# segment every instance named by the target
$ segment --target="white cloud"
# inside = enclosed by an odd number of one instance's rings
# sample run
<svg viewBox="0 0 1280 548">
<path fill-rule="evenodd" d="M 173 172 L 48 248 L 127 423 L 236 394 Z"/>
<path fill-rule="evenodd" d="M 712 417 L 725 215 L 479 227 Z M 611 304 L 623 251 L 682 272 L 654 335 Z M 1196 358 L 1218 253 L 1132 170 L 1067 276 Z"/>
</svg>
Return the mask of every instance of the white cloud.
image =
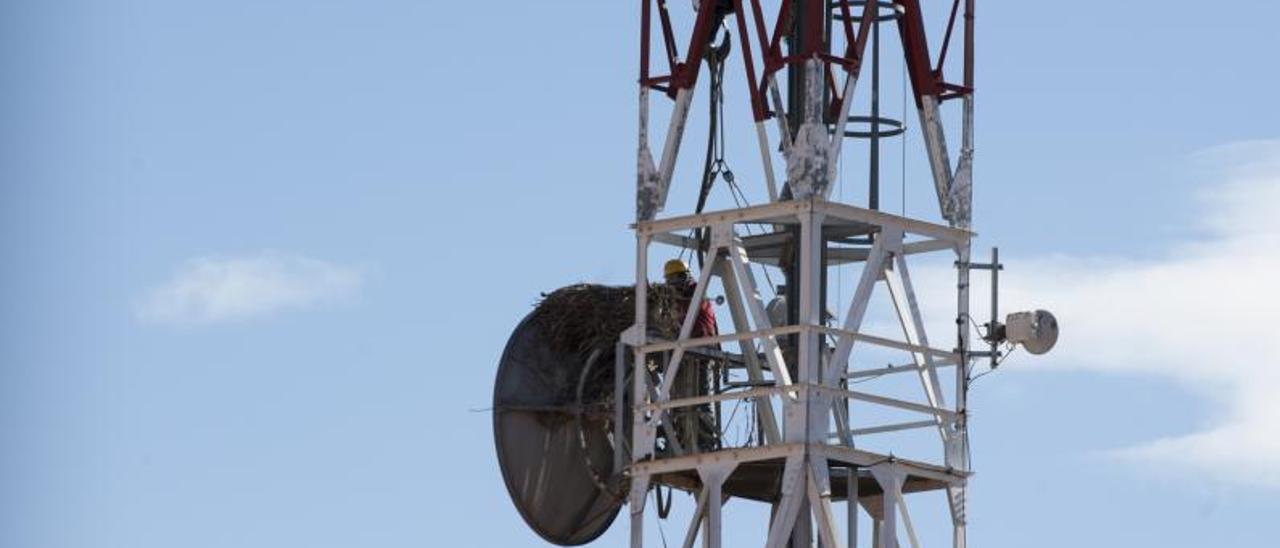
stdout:
<svg viewBox="0 0 1280 548">
<path fill-rule="evenodd" d="M 1204 230 L 1195 242 L 1170 246 L 1163 258 L 1151 260 L 1059 256 L 1017 261 L 1015 270 L 1002 277 L 1002 306 L 1006 311 L 1036 307 L 1053 310 L 1064 329 L 1058 347 L 1043 360 L 1050 366 L 1134 373 L 1170 378 L 1213 400 L 1220 409 L 1207 429 L 1115 450 L 1110 455 L 1130 461 L 1168 465 L 1167 469 L 1202 472 L 1213 478 L 1243 481 L 1280 488 L 1280 140 L 1234 144 L 1205 151 L 1194 158 L 1214 175 L 1199 201 L 1201 218 L 1185 221 Z"/>
<path fill-rule="evenodd" d="M 202 324 L 267 315 L 287 308 L 299 308 L 349 297 L 360 289 L 364 278 L 361 271 L 306 257 L 268 251 L 245 257 L 203 257 L 190 260 L 179 269 L 171 280 L 149 291 L 135 306 L 135 315 L 140 320 L 153 323 L 180 324 Z"/>
</svg>

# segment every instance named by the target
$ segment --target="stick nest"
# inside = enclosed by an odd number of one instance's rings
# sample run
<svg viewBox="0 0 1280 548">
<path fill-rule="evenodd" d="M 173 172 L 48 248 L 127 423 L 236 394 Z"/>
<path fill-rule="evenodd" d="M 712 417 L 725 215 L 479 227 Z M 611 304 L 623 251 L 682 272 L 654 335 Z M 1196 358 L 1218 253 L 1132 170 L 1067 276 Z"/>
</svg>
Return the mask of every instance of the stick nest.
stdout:
<svg viewBox="0 0 1280 548">
<path fill-rule="evenodd" d="M 595 348 L 610 349 L 617 343 L 622 332 L 635 322 L 635 286 L 609 286 L 594 284 L 576 284 L 543 294 L 533 313 L 536 322 L 548 343 L 555 351 L 585 355 Z M 648 309 L 648 330 L 650 335 L 666 339 L 676 339 L 680 329 L 682 304 L 688 301 L 676 288 L 663 284 L 650 284 L 647 291 Z"/>
</svg>

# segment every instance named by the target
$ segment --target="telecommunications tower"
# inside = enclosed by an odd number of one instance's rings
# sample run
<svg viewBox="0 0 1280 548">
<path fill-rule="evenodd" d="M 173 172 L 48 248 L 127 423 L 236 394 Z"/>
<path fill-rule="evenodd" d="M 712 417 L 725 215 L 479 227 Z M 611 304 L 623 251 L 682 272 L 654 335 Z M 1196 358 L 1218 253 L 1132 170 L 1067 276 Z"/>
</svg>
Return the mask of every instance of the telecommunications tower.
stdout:
<svg viewBox="0 0 1280 548">
<path fill-rule="evenodd" d="M 724 536 L 757 538 L 766 547 L 916 546 L 920 543 L 910 508 L 933 500 L 950 519 L 952 547 L 966 546 L 966 489 L 971 476 L 966 399 L 975 367 L 995 364 L 1016 344 L 1036 354 L 1050 350 L 1057 336 L 1057 321 L 1044 310 L 997 317 L 998 256 L 983 264 L 971 259 L 975 0 L 924 3 L 919 0 L 696 0 L 692 1 L 641 0 L 634 289 L 628 288 L 629 326 L 612 345 L 580 345 L 579 353 L 535 350 L 557 328 L 523 322 L 504 355 L 495 396 L 495 434 L 508 488 L 523 516 L 545 539 L 565 545 L 588 543 L 606 529 L 624 502 L 628 510 L 631 548 L 659 544 L 645 535 L 646 518 L 671 515 L 671 490 L 690 494 L 682 545 L 722 546 Z M 698 265 L 690 303 L 714 300 L 726 311 L 717 334 L 694 336 L 699 306 L 685 306 L 668 330 L 657 328 L 670 309 L 656 310 L 654 265 L 671 256 L 691 257 Z M 889 142 L 903 164 L 915 158 L 924 168 L 900 184 L 931 188 L 929 213 L 916 217 L 885 211 Z M 697 95 L 712 106 L 706 161 L 697 171 L 678 169 Z M 921 303 L 909 267 L 930 258 L 955 270 L 945 303 Z M 755 180 L 729 172 L 721 155 L 727 130 L 749 137 L 761 168 Z M 914 109 L 913 125 L 887 116 L 881 100 L 881 67 L 902 71 L 903 109 Z M 974 321 L 970 308 L 971 272 L 988 271 L 991 284 L 991 317 Z M 767 525 L 729 520 L 721 508 L 735 500 L 768 506 Z M 698 191 L 694 210 L 672 212 L 667 197 L 680 184 Z M 738 207 L 707 210 L 708 195 L 720 180 Z M 950 310 L 945 333 L 930 333 L 922 310 Z M 723 116 L 725 97 L 735 97 L 752 118 Z M 856 182 L 856 198 L 846 201 L 837 189 L 841 180 Z M 861 513 L 870 517 L 871 531 L 858 531 Z M 766 199 L 748 206 L 745 188 Z M 910 448 L 887 442 L 917 435 Z M 892 325 L 891 334 L 871 327 Z"/>
</svg>

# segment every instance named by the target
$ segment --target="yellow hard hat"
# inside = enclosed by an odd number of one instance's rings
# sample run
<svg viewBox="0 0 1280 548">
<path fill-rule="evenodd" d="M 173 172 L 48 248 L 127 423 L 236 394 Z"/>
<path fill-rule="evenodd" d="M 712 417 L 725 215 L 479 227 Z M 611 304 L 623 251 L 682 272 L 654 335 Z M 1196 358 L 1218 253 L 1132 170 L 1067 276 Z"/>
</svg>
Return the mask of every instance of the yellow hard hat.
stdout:
<svg viewBox="0 0 1280 548">
<path fill-rule="evenodd" d="M 684 273 L 686 274 L 690 272 L 689 266 L 682 259 L 670 259 L 664 265 L 664 277 L 669 277 L 676 274 Z"/>
</svg>

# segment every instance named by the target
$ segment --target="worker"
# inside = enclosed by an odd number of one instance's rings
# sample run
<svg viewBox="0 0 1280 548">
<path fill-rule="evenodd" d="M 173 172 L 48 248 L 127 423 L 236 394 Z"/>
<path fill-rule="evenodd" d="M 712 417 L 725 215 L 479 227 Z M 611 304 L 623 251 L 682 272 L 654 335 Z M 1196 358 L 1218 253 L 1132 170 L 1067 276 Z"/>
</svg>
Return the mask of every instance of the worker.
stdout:
<svg viewBox="0 0 1280 548">
<path fill-rule="evenodd" d="M 679 318 L 683 319 L 694 293 L 696 289 L 696 281 L 692 279 L 689 267 L 683 260 L 677 258 L 667 261 L 664 265 L 664 278 L 667 285 L 679 289 L 685 301 L 681 303 Z M 694 338 L 714 336 L 719 335 L 714 308 L 708 299 L 703 298 L 699 305 L 699 310 L 690 336 Z"/>
<path fill-rule="evenodd" d="M 673 409 L 675 432 L 686 451 L 702 452 L 718 448 L 717 419 L 710 404 Z M 671 395 L 676 399 L 710 395 L 713 374 L 712 360 L 698 355 L 691 349 L 684 359 Z M 677 258 L 665 262 L 663 271 L 665 284 L 678 290 L 681 299 L 677 300 L 677 313 L 682 322 L 697 288 L 697 282 L 692 278 L 689 267 L 685 262 Z M 690 334 L 691 338 L 709 337 L 719 335 L 712 302 L 704 297 L 699 304 L 698 312 Z M 718 349 L 718 345 L 707 345 L 701 349 Z"/>
</svg>

